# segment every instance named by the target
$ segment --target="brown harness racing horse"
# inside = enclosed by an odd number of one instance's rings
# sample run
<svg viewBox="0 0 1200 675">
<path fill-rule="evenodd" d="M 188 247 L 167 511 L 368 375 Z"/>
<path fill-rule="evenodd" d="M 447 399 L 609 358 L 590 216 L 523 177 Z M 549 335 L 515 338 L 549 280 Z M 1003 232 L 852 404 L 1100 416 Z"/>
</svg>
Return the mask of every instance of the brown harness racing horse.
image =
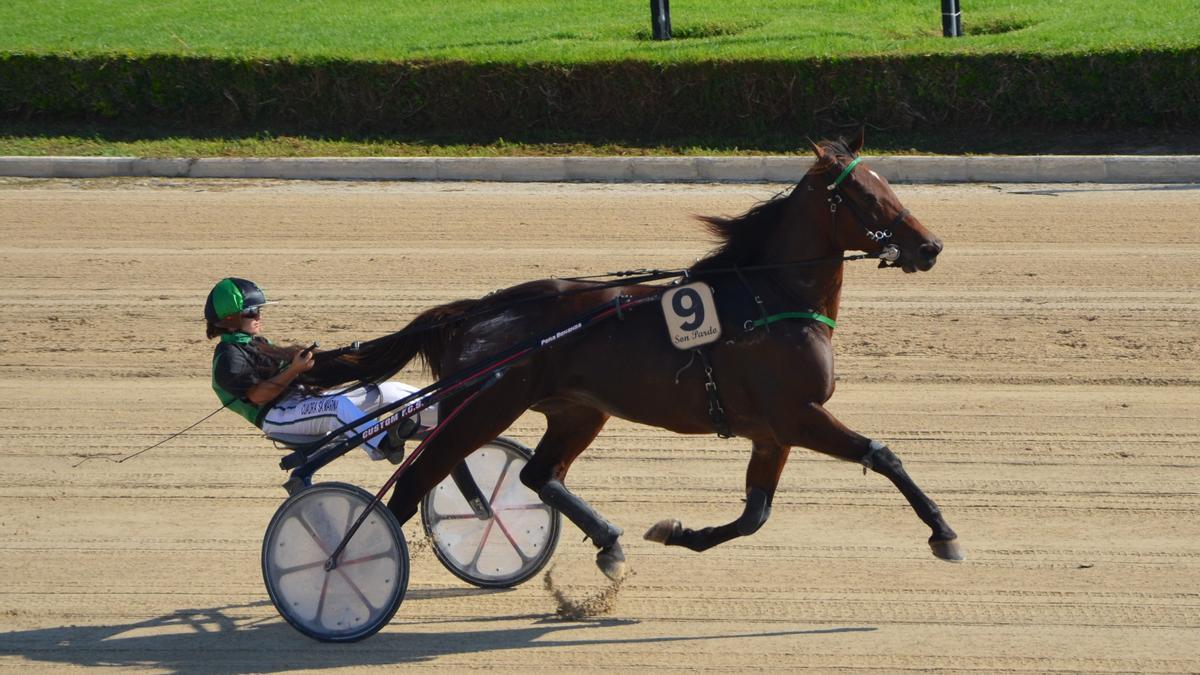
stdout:
<svg viewBox="0 0 1200 675">
<path fill-rule="evenodd" d="M 743 514 L 729 524 L 693 530 L 672 519 L 659 522 L 645 534 L 646 539 L 699 551 L 758 530 L 769 516 L 772 498 L 792 446 L 801 446 L 868 467 L 892 480 L 933 533 L 928 542 L 937 558 L 962 560 L 955 533 L 885 445 L 848 429 L 823 407 L 835 390 L 831 325 L 838 314 L 846 249 L 880 253 L 886 245 L 899 250 L 893 265 L 909 273 L 932 268 L 943 245 L 903 208 L 887 182 L 855 158 L 862 145 L 861 134 L 854 142 L 826 141 L 813 145 L 817 160 L 792 192 L 760 204 L 738 218 L 702 218 L 724 244 L 689 270 L 690 277 L 708 282 L 717 297 L 743 295 L 755 311 L 796 314 L 740 334 L 729 332 L 705 351 L 725 418 L 717 426 L 752 441 Z M 621 531 L 564 486 L 570 463 L 592 443 L 611 415 L 689 435 L 714 432 L 704 367 L 689 367 L 691 354 L 671 346 L 656 303 L 635 308 L 519 361 L 446 427 L 400 478 L 388 506 L 402 523 L 415 514 L 421 498 L 472 451 L 501 433 L 527 409 L 545 414 L 548 428 L 519 478 L 577 525 L 599 549 L 596 563 L 613 579 L 624 573 Z M 420 353 L 436 377 L 455 372 L 622 295 L 635 299 L 662 292 L 664 287 L 641 284 L 599 288 L 579 281 L 541 280 L 521 284 L 478 299 L 453 302 L 424 311 L 404 331 L 366 343 L 358 352 L 320 358 L 305 380 L 321 386 L 388 377 Z M 458 405 L 452 397 L 442 409 Z"/>
</svg>

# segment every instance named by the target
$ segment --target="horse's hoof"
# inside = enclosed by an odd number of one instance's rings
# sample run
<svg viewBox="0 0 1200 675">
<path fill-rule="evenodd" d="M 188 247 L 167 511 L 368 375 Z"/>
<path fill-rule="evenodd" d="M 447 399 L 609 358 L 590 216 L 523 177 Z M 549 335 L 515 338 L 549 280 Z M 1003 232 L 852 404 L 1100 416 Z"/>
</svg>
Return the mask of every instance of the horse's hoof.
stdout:
<svg viewBox="0 0 1200 675">
<path fill-rule="evenodd" d="M 644 536 L 645 540 L 666 544 L 673 535 L 677 535 L 682 532 L 682 525 L 680 521 L 675 519 L 664 519 L 655 524 L 647 530 Z"/>
<path fill-rule="evenodd" d="M 956 538 L 954 539 L 937 541 L 930 539 L 929 544 L 934 555 L 938 558 L 944 560 L 957 562 L 965 559 L 965 555 L 963 550 Z"/>
<path fill-rule="evenodd" d="M 604 575 L 613 581 L 619 581 L 625 576 L 626 570 L 626 565 L 625 558 L 622 551 L 619 547 L 611 547 L 600 550 L 596 558 L 596 563 Z"/>
</svg>

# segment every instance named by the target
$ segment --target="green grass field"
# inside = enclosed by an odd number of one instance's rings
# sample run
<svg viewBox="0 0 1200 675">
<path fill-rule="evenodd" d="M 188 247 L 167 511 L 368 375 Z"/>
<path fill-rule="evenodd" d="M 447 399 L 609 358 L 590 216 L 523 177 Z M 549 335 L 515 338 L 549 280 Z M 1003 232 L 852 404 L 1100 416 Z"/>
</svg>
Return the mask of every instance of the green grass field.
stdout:
<svg viewBox="0 0 1200 675">
<path fill-rule="evenodd" d="M 1147 4 L 1116 0 L 965 0 L 963 25 L 968 36 L 951 40 L 940 36 L 940 0 L 675 0 L 672 4 L 674 41 L 650 41 L 649 3 L 644 0 L 571 0 L 562 4 L 536 0 L 259 0 L 7 0 L 0 3 L 0 55 L 168 55 L 307 60 L 340 59 L 375 61 L 444 60 L 496 63 L 577 63 L 630 60 L 657 62 L 830 59 L 854 55 L 969 54 L 997 53 L 1068 54 L 1200 47 L 1200 0 L 1165 0 Z M 263 134 L 245 136 L 218 130 L 180 130 L 116 121 L 77 124 L 0 119 L 0 155 L 281 156 L 367 156 L 390 155 L 478 156 L 512 155 L 733 154 L 805 152 L 792 138 L 698 138 L 659 143 L 606 138 L 474 138 L 468 132 L 445 138 L 312 138 Z M 1126 129 L 1118 138 L 1102 130 L 1062 134 L 1038 132 L 983 136 L 942 131 L 906 133 L 895 130 L 868 136 L 869 151 L 894 153 L 1041 152 L 1200 151 L 1200 132 Z"/>
<path fill-rule="evenodd" d="M 471 61 L 575 62 L 635 59 L 668 62 L 696 60 L 773 59 L 900 53 L 1067 52 L 1164 48 L 1200 45 L 1200 1 L 1178 0 L 1138 3 L 1123 0 L 969 0 L 964 3 L 964 38 L 941 38 L 939 0 L 850 0 L 843 2 L 804 0 L 674 0 L 671 17 L 677 39 L 665 43 L 649 40 L 649 4 L 643 0 L 572 0 L 561 4 L 539 0 L 359 0 L 340 2 L 309 0 L 8 0 L 0 4 L 0 52 L 98 54 L 167 54 L 299 58 L 330 57 L 373 60 L 460 59 Z"/>
</svg>

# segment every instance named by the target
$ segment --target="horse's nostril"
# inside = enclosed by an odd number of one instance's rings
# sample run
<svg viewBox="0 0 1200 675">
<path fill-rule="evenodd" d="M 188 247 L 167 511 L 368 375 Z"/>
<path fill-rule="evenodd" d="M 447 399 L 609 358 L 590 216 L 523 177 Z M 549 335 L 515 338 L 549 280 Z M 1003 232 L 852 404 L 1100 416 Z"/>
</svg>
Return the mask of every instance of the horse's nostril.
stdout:
<svg viewBox="0 0 1200 675">
<path fill-rule="evenodd" d="M 925 243 L 920 246 L 919 250 L 923 257 L 929 260 L 934 259 L 941 252 L 942 248 L 938 243 Z"/>
</svg>

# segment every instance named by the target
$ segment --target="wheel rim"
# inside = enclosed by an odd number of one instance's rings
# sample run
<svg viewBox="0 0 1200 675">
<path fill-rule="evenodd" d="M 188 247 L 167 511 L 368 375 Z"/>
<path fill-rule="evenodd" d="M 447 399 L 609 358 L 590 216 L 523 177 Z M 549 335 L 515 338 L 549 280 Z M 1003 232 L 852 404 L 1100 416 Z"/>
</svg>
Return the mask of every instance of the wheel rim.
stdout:
<svg viewBox="0 0 1200 675">
<path fill-rule="evenodd" d="M 433 489 L 425 499 L 423 515 L 427 530 L 433 539 L 440 559 L 454 573 L 472 583 L 489 584 L 525 578 L 544 563 L 557 538 L 557 513 L 520 482 L 519 473 L 527 460 L 523 454 L 498 443 L 491 443 L 467 457 L 467 464 L 482 494 L 489 499 L 494 516 L 486 520 L 478 519 L 452 479 L 448 478 Z"/>
<path fill-rule="evenodd" d="M 377 507 L 350 540 L 335 569 L 326 571 L 325 566 L 329 556 L 370 501 L 369 495 L 354 488 L 315 486 L 286 502 L 273 521 L 264 542 L 264 571 L 269 591 L 279 611 L 293 626 L 314 637 L 325 640 L 348 639 L 372 633 L 393 616 L 406 586 L 407 554 L 391 516 Z"/>
</svg>

